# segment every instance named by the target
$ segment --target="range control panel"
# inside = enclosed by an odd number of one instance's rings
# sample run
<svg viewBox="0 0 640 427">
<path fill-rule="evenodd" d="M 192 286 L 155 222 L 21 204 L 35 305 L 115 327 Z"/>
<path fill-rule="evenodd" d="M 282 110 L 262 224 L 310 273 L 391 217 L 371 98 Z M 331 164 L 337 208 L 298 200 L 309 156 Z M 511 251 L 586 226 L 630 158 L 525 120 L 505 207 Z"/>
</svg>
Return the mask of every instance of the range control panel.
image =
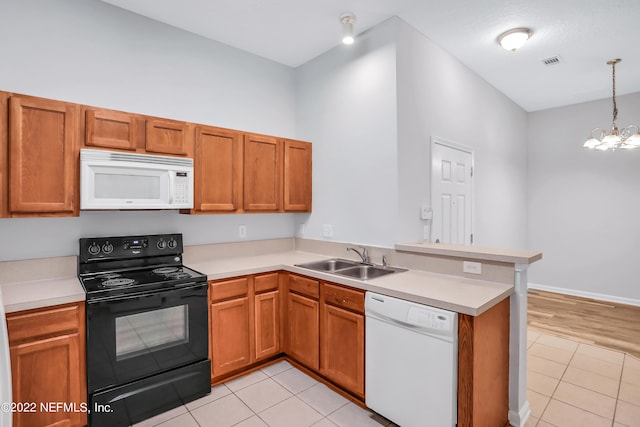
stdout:
<svg viewBox="0 0 640 427">
<path fill-rule="evenodd" d="M 84 238 L 80 238 L 79 261 L 80 263 L 98 260 L 115 259 L 124 259 L 164 255 L 181 254 L 183 250 L 182 234 L 160 234 L 158 235 L 135 236 L 98 237 Z"/>
</svg>

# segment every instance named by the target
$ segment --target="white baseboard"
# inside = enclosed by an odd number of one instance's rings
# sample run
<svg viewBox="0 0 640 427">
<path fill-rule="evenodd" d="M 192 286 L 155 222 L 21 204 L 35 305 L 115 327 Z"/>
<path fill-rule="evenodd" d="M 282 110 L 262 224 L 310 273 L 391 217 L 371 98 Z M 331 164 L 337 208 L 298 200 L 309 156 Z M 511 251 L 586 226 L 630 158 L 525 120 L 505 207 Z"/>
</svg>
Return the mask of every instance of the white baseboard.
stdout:
<svg viewBox="0 0 640 427">
<path fill-rule="evenodd" d="M 548 286 L 529 282 L 528 284 L 528 288 L 575 296 L 623 304 L 636 306 L 640 306 L 640 300 L 609 295 L 589 292 L 571 289 Z"/>
</svg>

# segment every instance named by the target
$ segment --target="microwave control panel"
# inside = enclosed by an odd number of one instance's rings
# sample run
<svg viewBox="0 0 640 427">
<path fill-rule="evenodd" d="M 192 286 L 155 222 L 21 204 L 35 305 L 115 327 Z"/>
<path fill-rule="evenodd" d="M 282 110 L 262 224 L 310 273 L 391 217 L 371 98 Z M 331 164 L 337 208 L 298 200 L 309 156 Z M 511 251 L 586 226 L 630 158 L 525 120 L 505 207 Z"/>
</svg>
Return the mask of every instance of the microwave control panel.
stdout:
<svg viewBox="0 0 640 427">
<path fill-rule="evenodd" d="M 189 203 L 190 199 L 188 190 L 190 186 L 189 185 L 189 177 L 187 172 L 176 172 L 174 187 L 174 195 L 173 204 L 184 204 Z"/>
</svg>

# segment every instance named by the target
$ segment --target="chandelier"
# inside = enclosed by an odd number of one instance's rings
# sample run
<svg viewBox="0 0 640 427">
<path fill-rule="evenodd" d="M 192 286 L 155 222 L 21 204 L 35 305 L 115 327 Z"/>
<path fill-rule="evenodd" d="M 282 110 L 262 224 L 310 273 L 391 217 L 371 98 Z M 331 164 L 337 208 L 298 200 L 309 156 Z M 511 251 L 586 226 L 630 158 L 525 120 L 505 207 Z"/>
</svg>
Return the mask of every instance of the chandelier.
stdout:
<svg viewBox="0 0 640 427">
<path fill-rule="evenodd" d="M 614 150 L 618 148 L 631 149 L 640 147 L 640 128 L 636 125 L 630 125 L 620 130 L 617 128 L 616 123 L 618 111 L 616 101 L 616 93 L 615 66 L 622 60 L 618 58 L 608 61 L 607 64 L 612 66 L 612 72 L 613 92 L 612 96 L 613 104 L 613 114 L 612 127 L 610 133 L 601 128 L 596 128 L 592 130 L 590 136 L 584 144 L 584 148 L 596 149 L 604 151 L 611 149 Z"/>
</svg>

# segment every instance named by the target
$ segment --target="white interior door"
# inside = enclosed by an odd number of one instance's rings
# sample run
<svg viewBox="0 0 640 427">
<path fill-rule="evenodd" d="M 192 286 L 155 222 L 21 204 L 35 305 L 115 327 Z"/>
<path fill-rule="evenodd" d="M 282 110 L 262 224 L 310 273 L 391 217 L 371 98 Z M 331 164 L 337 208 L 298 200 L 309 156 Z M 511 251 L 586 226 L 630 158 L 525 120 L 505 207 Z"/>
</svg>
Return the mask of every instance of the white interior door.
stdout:
<svg viewBox="0 0 640 427">
<path fill-rule="evenodd" d="M 472 189 L 473 167 L 473 154 L 472 150 L 449 143 L 433 139 L 431 146 L 432 167 L 431 180 L 431 202 L 433 213 L 431 236 L 431 242 L 469 245 L 473 243 L 472 230 Z"/>
</svg>

